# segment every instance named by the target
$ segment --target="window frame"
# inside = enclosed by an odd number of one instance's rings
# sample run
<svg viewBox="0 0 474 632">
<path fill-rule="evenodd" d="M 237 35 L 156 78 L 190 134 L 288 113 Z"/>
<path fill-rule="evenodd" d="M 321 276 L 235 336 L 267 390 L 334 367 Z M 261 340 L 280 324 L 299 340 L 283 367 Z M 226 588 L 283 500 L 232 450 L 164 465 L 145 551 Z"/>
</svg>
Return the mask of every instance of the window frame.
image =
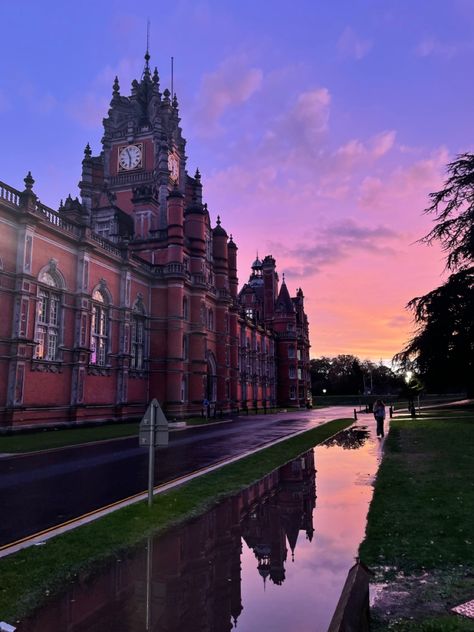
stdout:
<svg viewBox="0 0 474 632">
<path fill-rule="evenodd" d="M 110 315 L 110 300 L 105 290 L 105 287 L 96 287 L 93 291 L 91 297 L 91 315 L 90 338 L 90 346 L 91 352 L 88 364 L 94 367 L 104 368 L 109 366 L 109 347 L 111 338 Z"/>
<path fill-rule="evenodd" d="M 41 362 L 62 362 L 62 349 L 64 330 L 64 294 L 65 284 L 62 276 L 56 267 L 57 262 L 53 259 L 38 274 L 34 331 L 35 348 L 33 354 L 33 360 Z M 43 313 L 46 318 L 41 318 Z"/>
</svg>

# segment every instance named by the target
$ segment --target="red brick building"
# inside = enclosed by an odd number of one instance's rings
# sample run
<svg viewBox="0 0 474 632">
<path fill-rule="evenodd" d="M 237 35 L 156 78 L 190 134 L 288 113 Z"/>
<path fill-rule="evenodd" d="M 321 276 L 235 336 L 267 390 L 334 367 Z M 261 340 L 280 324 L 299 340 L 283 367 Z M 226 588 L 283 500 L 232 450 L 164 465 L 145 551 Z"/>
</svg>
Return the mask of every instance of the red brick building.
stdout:
<svg viewBox="0 0 474 632">
<path fill-rule="evenodd" d="M 68 197 L 55 212 L 38 201 L 30 172 L 22 192 L 0 182 L 0 424 L 4 426 L 37 423 L 133 418 L 142 414 L 148 401 L 155 396 L 171 418 L 200 413 L 204 399 L 209 401 L 211 409 L 226 413 L 237 408 L 304 405 L 310 398 L 308 325 L 301 288 L 292 299 L 284 281 L 279 288 L 275 262 L 271 256 L 255 261 L 249 281 L 238 293 L 237 246 L 218 220 L 212 229 L 208 207 L 203 201 L 201 178 L 198 170 L 192 178 L 186 171 L 185 141 L 181 132 L 177 100 L 167 89 L 160 93 L 158 72 L 150 73 L 148 53 L 141 81 L 133 81 L 131 96 L 121 96 L 117 78 L 104 128 L 101 153 L 94 157 L 88 144 L 83 155 L 80 199 Z"/>
</svg>

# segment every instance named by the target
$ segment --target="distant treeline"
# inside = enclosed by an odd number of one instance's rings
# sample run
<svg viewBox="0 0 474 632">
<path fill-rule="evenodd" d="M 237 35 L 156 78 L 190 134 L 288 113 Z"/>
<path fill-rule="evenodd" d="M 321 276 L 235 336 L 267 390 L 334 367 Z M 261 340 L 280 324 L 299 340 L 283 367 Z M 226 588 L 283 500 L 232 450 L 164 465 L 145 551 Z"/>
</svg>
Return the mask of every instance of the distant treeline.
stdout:
<svg viewBox="0 0 474 632">
<path fill-rule="evenodd" d="M 377 363 L 367 360 L 362 360 L 352 355 L 339 355 L 335 357 L 328 357 L 324 356 L 311 360 L 310 365 L 312 391 L 313 395 L 320 395 L 324 393 L 328 395 L 378 394 L 399 394 L 406 386 L 405 373 L 397 373 L 382 363 Z"/>
</svg>

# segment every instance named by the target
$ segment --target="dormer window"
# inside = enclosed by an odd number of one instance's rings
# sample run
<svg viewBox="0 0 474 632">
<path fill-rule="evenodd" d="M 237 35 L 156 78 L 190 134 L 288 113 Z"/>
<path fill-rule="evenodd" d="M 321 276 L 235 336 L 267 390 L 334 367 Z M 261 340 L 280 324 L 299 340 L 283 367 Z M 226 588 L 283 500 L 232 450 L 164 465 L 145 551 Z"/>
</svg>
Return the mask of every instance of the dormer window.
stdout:
<svg viewBox="0 0 474 632">
<path fill-rule="evenodd" d="M 105 221 L 101 221 L 97 222 L 95 232 L 99 235 L 104 238 L 109 238 L 111 233 L 111 224 L 112 224 L 111 220 L 107 220 Z"/>
</svg>

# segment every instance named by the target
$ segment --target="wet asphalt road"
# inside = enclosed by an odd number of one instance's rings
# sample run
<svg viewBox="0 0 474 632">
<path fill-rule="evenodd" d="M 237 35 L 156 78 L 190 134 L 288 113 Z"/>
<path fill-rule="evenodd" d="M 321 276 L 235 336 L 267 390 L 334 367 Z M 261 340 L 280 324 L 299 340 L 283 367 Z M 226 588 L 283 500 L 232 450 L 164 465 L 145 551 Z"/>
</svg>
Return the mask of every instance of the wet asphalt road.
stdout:
<svg viewBox="0 0 474 632">
<path fill-rule="evenodd" d="M 148 450 L 138 447 L 138 438 L 134 437 L 102 443 L 62 449 L 41 453 L 0 458 L 0 546 L 4 545 L 145 490 L 147 486 Z M 156 449 L 155 484 L 161 483 L 255 448 L 297 431 L 311 428 L 332 419 L 353 416 L 350 407 L 333 407 L 325 409 L 239 419 L 232 422 L 171 432 L 169 447 Z"/>
</svg>

